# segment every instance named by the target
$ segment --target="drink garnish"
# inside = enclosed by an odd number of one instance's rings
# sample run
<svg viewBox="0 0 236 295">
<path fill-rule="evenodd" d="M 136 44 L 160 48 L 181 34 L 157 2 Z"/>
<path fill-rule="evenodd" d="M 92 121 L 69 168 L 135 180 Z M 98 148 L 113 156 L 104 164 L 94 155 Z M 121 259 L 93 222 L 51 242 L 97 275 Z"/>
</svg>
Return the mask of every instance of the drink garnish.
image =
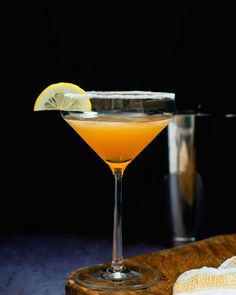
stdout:
<svg viewBox="0 0 236 295">
<path fill-rule="evenodd" d="M 69 94 L 77 94 L 86 93 L 83 89 L 73 83 L 61 82 L 59 83 L 51 84 L 42 91 L 37 98 L 34 105 L 34 111 L 56 110 L 67 111 L 76 111 L 87 112 L 91 111 L 91 101 L 87 98 L 80 98 L 75 95 L 71 96 L 71 98 Z"/>
</svg>

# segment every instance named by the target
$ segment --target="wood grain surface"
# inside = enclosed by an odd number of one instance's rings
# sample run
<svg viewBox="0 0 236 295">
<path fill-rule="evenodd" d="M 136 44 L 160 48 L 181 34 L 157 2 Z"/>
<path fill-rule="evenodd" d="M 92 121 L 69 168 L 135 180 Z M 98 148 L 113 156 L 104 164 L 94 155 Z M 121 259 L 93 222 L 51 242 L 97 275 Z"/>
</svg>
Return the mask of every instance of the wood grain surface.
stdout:
<svg viewBox="0 0 236 295">
<path fill-rule="evenodd" d="M 160 280 L 155 285 L 145 289 L 133 291 L 112 291 L 112 293 L 119 295 L 125 294 L 150 295 L 171 295 L 174 282 L 180 274 L 188 270 L 205 266 L 218 267 L 223 261 L 232 256 L 236 255 L 236 234 L 230 234 L 226 235 L 220 235 L 184 245 L 156 252 L 147 253 L 127 259 L 124 261 L 145 265 L 149 265 L 158 271 L 160 276 Z M 99 291 L 90 289 L 80 285 L 76 281 L 77 270 L 74 270 L 68 278 L 65 285 L 66 295 L 91 295 L 89 294 L 98 295 L 106 295 L 111 294 L 111 291 Z"/>
</svg>

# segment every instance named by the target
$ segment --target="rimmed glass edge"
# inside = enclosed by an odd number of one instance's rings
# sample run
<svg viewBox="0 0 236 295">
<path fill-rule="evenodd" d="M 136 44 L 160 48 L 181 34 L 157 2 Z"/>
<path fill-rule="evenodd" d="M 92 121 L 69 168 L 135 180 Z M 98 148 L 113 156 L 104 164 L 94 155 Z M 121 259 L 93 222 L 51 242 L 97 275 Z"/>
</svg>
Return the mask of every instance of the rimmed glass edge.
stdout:
<svg viewBox="0 0 236 295">
<path fill-rule="evenodd" d="M 164 98 L 173 99 L 174 101 L 175 95 L 174 93 L 162 92 L 142 91 L 88 91 L 85 93 L 66 93 L 65 92 L 64 97 L 77 98 L 86 98 L 93 99 L 91 98 L 106 99 L 166 99 Z"/>
</svg>

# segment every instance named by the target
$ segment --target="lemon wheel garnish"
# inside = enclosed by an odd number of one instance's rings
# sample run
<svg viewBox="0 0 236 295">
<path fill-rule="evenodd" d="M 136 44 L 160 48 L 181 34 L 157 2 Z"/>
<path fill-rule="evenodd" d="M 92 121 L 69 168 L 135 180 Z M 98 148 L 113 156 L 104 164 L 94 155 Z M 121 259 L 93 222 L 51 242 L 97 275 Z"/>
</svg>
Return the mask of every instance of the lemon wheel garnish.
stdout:
<svg viewBox="0 0 236 295">
<path fill-rule="evenodd" d="M 60 82 L 61 83 L 51 84 L 41 92 L 37 98 L 34 105 L 34 111 L 53 110 L 76 111 L 86 112 L 91 111 L 91 101 L 87 98 L 79 98 L 74 95 L 70 97 L 69 93 L 70 94 L 77 94 L 86 93 L 83 89 L 76 85 L 72 83 Z"/>
</svg>

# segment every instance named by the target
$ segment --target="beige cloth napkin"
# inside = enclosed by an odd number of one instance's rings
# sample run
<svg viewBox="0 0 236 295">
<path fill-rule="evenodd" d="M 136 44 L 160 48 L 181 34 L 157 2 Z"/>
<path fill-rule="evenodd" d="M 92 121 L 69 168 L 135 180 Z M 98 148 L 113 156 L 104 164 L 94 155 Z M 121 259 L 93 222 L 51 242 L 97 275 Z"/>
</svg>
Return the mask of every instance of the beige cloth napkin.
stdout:
<svg viewBox="0 0 236 295">
<path fill-rule="evenodd" d="M 233 256 L 222 263 L 218 268 L 208 267 L 204 267 L 197 269 L 193 269 L 185 272 L 179 276 L 174 284 L 173 289 L 173 295 L 214 295 L 236 295 L 236 256 Z"/>
</svg>

